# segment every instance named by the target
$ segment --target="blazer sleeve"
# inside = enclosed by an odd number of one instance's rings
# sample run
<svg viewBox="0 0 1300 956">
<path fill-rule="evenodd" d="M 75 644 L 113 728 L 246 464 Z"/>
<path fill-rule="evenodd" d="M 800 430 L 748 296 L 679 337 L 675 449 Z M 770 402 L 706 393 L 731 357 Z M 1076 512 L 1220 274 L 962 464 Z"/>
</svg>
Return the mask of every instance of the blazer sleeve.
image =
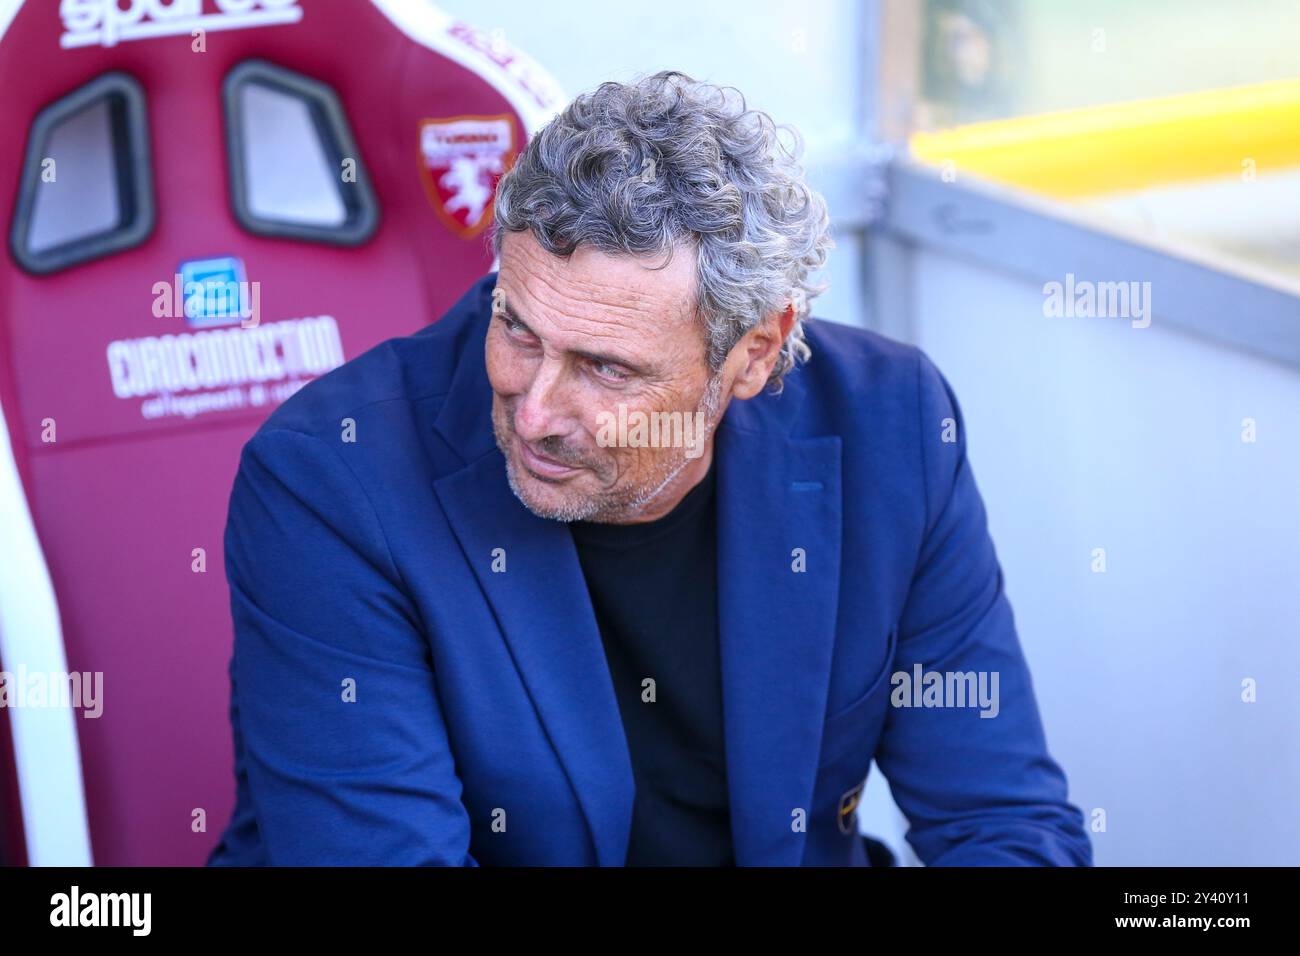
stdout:
<svg viewBox="0 0 1300 956">
<path fill-rule="evenodd" d="M 952 388 L 926 356 L 920 355 L 918 406 L 926 512 L 926 531 L 899 625 L 894 673 L 941 672 L 988 674 L 988 689 L 997 675 L 996 707 L 890 707 L 876 760 L 910 826 L 906 839 L 926 865 L 1092 865 L 1091 848 L 1080 811 L 1068 802 L 1066 776 L 1049 755 L 1027 665 L 1019 642 L 981 499 L 967 458 L 964 422 Z M 902 697 L 905 689 L 900 679 L 890 693 Z"/>
<path fill-rule="evenodd" d="M 232 492 L 225 535 L 225 561 L 236 637 L 231 669 L 236 741 L 266 859 L 273 865 L 477 865 L 469 852 L 470 830 L 419 614 L 406 596 L 373 507 L 342 454 L 325 440 L 290 430 L 262 430 L 245 446 Z"/>
</svg>

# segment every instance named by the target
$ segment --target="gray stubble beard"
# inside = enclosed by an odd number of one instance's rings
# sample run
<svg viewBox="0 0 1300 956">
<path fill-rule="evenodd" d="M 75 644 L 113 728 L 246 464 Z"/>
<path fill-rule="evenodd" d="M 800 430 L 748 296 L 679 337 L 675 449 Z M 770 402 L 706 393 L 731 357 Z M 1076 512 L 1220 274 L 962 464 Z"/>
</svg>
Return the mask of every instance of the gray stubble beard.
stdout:
<svg viewBox="0 0 1300 956">
<path fill-rule="evenodd" d="M 509 451 L 511 435 L 504 434 L 493 414 L 493 429 L 497 444 L 505 460 L 508 484 L 513 494 L 531 512 L 539 517 L 565 522 L 590 521 L 601 523 L 624 523 L 639 515 L 657 499 L 682 472 L 691 459 L 683 447 L 681 459 L 670 465 L 662 478 L 652 485 L 644 485 L 611 495 L 590 497 L 578 504 L 538 509 L 525 495 Z M 721 402 L 722 369 L 720 369 L 709 379 L 696 411 L 704 413 L 705 431 L 697 440 L 704 444 L 711 439 L 717 427 Z"/>
</svg>

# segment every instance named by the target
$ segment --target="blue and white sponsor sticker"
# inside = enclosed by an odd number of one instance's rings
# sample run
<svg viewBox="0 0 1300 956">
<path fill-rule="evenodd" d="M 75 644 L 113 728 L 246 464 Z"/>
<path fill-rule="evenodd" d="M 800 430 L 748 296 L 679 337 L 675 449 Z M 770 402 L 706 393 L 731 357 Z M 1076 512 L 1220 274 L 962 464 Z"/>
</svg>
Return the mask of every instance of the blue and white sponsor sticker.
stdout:
<svg viewBox="0 0 1300 956">
<path fill-rule="evenodd" d="M 241 310 L 247 305 L 242 301 L 247 287 L 245 268 L 241 260 L 232 256 L 183 261 L 179 268 L 184 294 L 184 312 L 187 324 L 198 329 L 239 323 L 244 316 Z"/>
</svg>

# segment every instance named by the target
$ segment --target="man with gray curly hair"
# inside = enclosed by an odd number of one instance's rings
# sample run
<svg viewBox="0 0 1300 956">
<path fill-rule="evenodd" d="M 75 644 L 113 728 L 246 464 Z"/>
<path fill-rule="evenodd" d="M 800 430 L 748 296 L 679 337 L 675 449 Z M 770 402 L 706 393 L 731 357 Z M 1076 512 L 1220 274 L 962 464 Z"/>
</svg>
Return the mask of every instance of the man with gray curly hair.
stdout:
<svg viewBox="0 0 1300 956">
<path fill-rule="evenodd" d="M 765 387 L 779 394 L 785 375 L 810 353 L 802 330 L 808 303 L 822 288 L 810 284 L 810 275 L 823 265 L 831 242 L 825 202 L 805 184 L 797 159 L 798 137 L 787 147 L 768 115 L 746 109 L 737 91 L 692 81 L 680 73 L 662 72 L 635 84 L 606 83 L 576 100 L 534 138 L 497 190 L 493 241 L 501 265 L 494 303 L 502 320 L 488 335 L 487 361 L 495 395 L 493 422 L 514 491 L 535 514 L 564 521 L 641 522 L 664 516 L 709 471 L 712 432 L 732 399 L 749 399 Z M 674 414 L 702 424 L 689 448 L 674 448 L 672 442 L 618 443 L 599 449 L 594 430 L 557 421 L 577 408 L 612 413 L 612 404 L 635 405 L 649 423 Z M 586 384 L 570 388 L 575 404 L 548 401 L 535 381 L 539 371 L 561 375 L 566 353 L 587 359 Z"/>
<path fill-rule="evenodd" d="M 965 425 L 950 386 L 922 352 L 867 331 L 813 321 L 807 313 L 830 243 L 825 202 L 803 181 L 797 135 L 747 106 L 738 92 L 667 71 L 629 83 L 606 83 L 576 99 L 533 138 L 497 187 L 492 240 L 499 262 L 434 326 L 382 345 L 305 387 L 276 411 L 245 448 L 231 500 L 225 550 L 237 636 L 232 672 L 238 804 L 211 864 L 666 865 L 881 865 L 890 853 L 858 833 L 857 807 L 873 760 L 911 824 L 906 840 L 927 865 L 1090 865 L 1092 852 L 1060 767 L 1050 757 L 966 449 Z M 331 703 L 342 680 L 355 706 Z M 338 422 L 349 421 L 355 440 L 339 443 Z"/>
</svg>

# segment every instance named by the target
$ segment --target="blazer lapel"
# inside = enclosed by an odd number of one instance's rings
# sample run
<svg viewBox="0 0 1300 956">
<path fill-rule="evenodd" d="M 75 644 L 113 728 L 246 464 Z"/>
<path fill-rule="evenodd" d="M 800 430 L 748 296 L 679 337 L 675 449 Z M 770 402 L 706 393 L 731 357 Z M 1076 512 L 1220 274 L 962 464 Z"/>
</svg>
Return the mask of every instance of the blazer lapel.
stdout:
<svg viewBox="0 0 1300 956">
<path fill-rule="evenodd" d="M 729 409 L 717 433 L 718 475 L 718 581 L 726 750 L 733 837 L 737 865 L 798 866 L 802 859 L 815 782 L 837 620 L 841 533 L 841 439 L 837 436 L 793 440 L 784 432 L 798 398 L 789 385 L 781 398 L 763 396 Z M 770 411 L 786 401 L 780 415 Z"/>
<path fill-rule="evenodd" d="M 599 865 L 620 866 L 625 862 L 631 824 L 635 787 L 628 749 L 600 635 L 574 544 L 566 524 L 536 517 L 521 504 L 509 488 L 504 458 L 497 449 L 491 426 L 491 393 L 482 353 L 488 318 L 485 285 L 479 315 L 475 316 L 452 384 L 434 425 L 437 432 L 467 465 L 433 482 L 435 492 L 508 644 L 521 678 L 573 787 L 592 834 Z M 493 549 L 505 549 L 507 572 L 491 571 Z"/>
<path fill-rule="evenodd" d="M 634 777 L 601 639 L 573 542 L 565 524 L 536 517 L 521 505 L 508 487 L 503 456 L 494 451 L 468 467 L 435 482 L 436 492 L 483 591 L 493 609 L 525 685 L 570 780 L 591 829 L 599 863 L 603 866 L 621 866 L 626 857 L 634 797 Z M 505 549 L 506 573 L 491 571 L 493 550 Z"/>
</svg>

